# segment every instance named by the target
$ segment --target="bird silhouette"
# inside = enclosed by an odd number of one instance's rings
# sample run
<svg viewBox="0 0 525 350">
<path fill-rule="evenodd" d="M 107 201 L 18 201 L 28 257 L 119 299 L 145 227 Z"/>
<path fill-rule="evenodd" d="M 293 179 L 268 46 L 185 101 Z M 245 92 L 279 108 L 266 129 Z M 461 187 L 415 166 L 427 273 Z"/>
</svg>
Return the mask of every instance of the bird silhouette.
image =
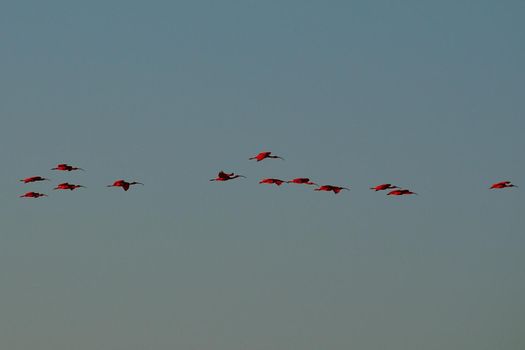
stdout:
<svg viewBox="0 0 525 350">
<path fill-rule="evenodd" d="M 285 181 L 279 179 L 271 178 L 265 178 L 260 181 L 259 184 L 276 184 L 277 186 L 281 186 Z"/>
<path fill-rule="evenodd" d="M 224 171 L 220 171 L 215 179 L 210 179 L 210 181 L 226 181 L 242 177 L 242 178 L 246 178 L 245 176 L 241 175 L 236 175 L 233 173 L 225 173 Z"/>
<path fill-rule="evenodd" d="M 416 195 L 418 194 L 407 189 L 398 189 L 396 190 L 391 191 L 386 195 L 398 196 L 407 195 L 416 194 Z"/>
<path fill-rule="evenodd" d="M 313 190 L 316 191 L 328 191 L 326 192 L 332 191 L 335 193 L 333 194 L 337 194 L 342 190 L 350 190 L 349 188 L 336 186 L 330 185 L 324 185 L 317 188 Z"/>
<path fill-rule="evenodd" d="M 84 169 L 78 167 L 74 167 L 70 165 L 63 163 L 62 164 L 58 164 L 56 167 L 51 169 L 52 170 L 66 171 L 70 171 L 79 170 L 84 171 Z"/>
<path fill-rule="evenodd" d="M 30 183 L 40 181 L 50 181 L 49 179 L 41 177 L 42 176 L 34 176 L 19 180 L 19 181 L 26 183 Z"/>
<path fill-rule="evenodd" d="M 48 196 L 45 194 L 40 193 L 36 192 L 27 192 L 23 195 L 19 196 L 20 198 L 24 197 L 29 198 L 37 198 L 45 196 Z"/>
<path fill-rule="evenodd" d="M 85 188 L 85 186 L 72 184 L 66 182 L 58 185 L 53 189 L 56 190 L 70 190 L 72 191 L 78 188 Z"/>
<path fill-rule="evenodd" d="M 514 185 L 509 181 L 500 181 L 502 182 L 498 182 L 491 185 L 490 189 L 500 189 L 514 187 L 519 187 L 515 185 Z"/>
<path fill-rule="evenodd" d="M 387 184 L 381 184 L 370 188 L 371 190 L 380 191 L 390 189 L 400 189 L 400 187 L 396 186 L 395 186 L 391 184 L 385 183 Z"/>
<path fill-rule="evenodd" d="M 114 181 L 114 183 L 110 185 L 107 185 L 107 187 L 121 187 L 124 191 L 128 191 L 131 185 L 137 185 L 135 184 L 145 185 L 142 183 L 134 181 L 132 182 L 128 182 L 122 179 Z"/>
<path fill-rule="evenodd" d="M 287 181 L 285 182 L 290 183 L 299 184 L 314 185 L 319 186 L 317 183 L 311 182 L 309 178 L 295 178 L 295 179 Z"/>
<path fill-rule="evenodd" d="M 263 160 L 267 158 L 276 158 L 284 160 L 284 158 L 275 155 L 271 155 L 272 152 L 260 152 L 260 153 L 253 157 L 249 158 L 249 160 L 254 160 L 254 159 L 258 162 Z"/>
</svg>

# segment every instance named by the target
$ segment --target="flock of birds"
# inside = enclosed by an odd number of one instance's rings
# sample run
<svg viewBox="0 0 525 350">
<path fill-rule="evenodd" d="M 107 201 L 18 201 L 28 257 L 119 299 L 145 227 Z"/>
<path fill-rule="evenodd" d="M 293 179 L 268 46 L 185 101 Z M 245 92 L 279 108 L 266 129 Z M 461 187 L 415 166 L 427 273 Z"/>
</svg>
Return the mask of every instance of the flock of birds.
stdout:
<svg viewBox="0 0 525 350">
<path fill-rule="evenodd" d="M 259 181 L 259 184 L 273 184 L 280 186 L 284 183 L 289 183 L 311 185 L 319 186 L 313 190 L 316 191 L 321 191 L 332 192 L 336 195 L 343 190 L 350 190 L 349 188 L 340 186 L 330 185 L 319 185 L 308 178 L 297 178 L 290 180 L 283 180 L 275 178 L 264 178 Z M 371 190 L 378 191 L 390 190 L 386 195 L 395 196 L 412 195 L 417 193 L 411 191 L 411 190 L 399 187 L 388 183 L 383 183 L 370 188 Z M 210 179 L 210 181 L 228 181 L 237 178 L 245 178 L 245 176 L 237 174 L 220 171 L 215 179 Z M 284 158 L 276 155 L 272 155 L 272 152 L 261 152 L 254 157 L 248 158 L 251 160 L 255 160 L 259 162 L 265 159 L 279 159 L 284 160 Z M 514 187 L 519 187 L 508 181 L 503 181 L 492 184 L 491 189 L 500 189 Z"/>
<path fill-rule="evenodd" d="M 107 185 L 107 187 L 121 187 L 125 192 L 129 189 L 131 185 L 139 184 L 143 185 L 144 184 L 136 181 L 130 182 L 121 179 L 114 181 L 112 185 Z M 72 191 L 79 188 L 85 188 L 85 186 L 76 184 L 72 184 L 68 182 L 64 182 L 57 185 L 53 190 L 68 190 Z M 84 171 L 84 169 L 66 164 L 62 163 L 51 169 L 51 170 L 62 171 L 66 171 L 70 172 L 79 170 Z M 25 184 L 43 181 L 50 181 L 50 179 L 39 176 L 32 176 L 19 180 Z M 25 198 L 34 198 L 47 197 L 47 194 L 31 191 L 18 197 Z"/>
<path fill-rule="evenodd" d="M 344 190 L 351 190 L 346 187 L 331 185 L 319 185 L 308 178 L 302 177 L 289 180 L 283 180 L 275 178 L 265 178 L 260 180 L 258 184 L 273 184 L 280 186 L 284 183 L 288 183 L 310 185 L 319 186 L 313 191 L 320 191 L 331 192 L 337 194 Z M 416 193 L 408 189 L 399 187 L 388 183 L 383 183 L 370 188 L 371 190 L 380 191 L 390 190 L 386 195 L 395 196 L 412 195 Z M 238 178 L 246 178 L 245 176 L 233 173 L 227 173 L 221 170 L 215 178 L 209 180 L 222 182 L 232 180 Z M 115 181 L 106 187 L 119 187 L 127 192 L 132 185 L 145 184 L 134 181 L 130 182 L 120 179 Z M 279 159 L 284 160 L 284 158 L 272 154 L 272 152 L 261 152 L 255 156 L 248 159 L 259 162 L 266 159 Z M 53 190 L 68 190 L 72 191 L 79 188 L 85 188 L 85 186 L 65 182 L 57 185 Z M 84 169 L 63 163 L 51 169 L 52 170 L 69 172 L 79 170 L 84 171 Z M 519 187 L 508 181 L 501 181 L 491 185 L 490 189 L 501 189 L 515 187 Z M 32 176 L 19 180 L 25 184 L 43 181 L 50 181 L 50 179 L 39 176 Z M 38 198 L 47 196 L 47 194 L 31 191 L 19 196 L 26 198 Z"/>
</svg>

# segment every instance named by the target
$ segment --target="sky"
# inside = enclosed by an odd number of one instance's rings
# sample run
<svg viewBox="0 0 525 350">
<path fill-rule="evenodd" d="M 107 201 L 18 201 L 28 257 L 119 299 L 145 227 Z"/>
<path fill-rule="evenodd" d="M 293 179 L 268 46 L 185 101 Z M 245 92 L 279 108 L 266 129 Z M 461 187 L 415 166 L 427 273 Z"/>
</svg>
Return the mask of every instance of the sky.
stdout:
<svg viewBox="0 0 525 350">
<path fill-rule="evenodd" d="M 0 347 L 12 350 L 142 350 L 146 349 L 245 350 L 389 349 L 394 350 L 520 350 L 525 348 L 525 280 L 524 161 L 525 4 L 521 1 L 140 1 L 29 1 L 5 2 L 0 13 L 1 120 L 0 135 L 0 279 Z M 298 185 L 258 185 L 263 177 L 285 178 L 308 177 L 319 183 L 351 187 L 337 195 Z M 419 195 L 394 198 L 368 189 L 384 181 L 412 189 Z M 120 178 L 144 182 L 127 192 L 105 186 Z M 222 169 L 248 177 L 223 183 L 209 182 Z M 256 163 L 247 159 L 265 149 L 285 158 Z M 85 172 L 60 173 L 49 170 L 60 162 L 83 167 Z M 71 192 L 52 191 L 53 185 L 67 181 L 88 187 Z M 491 183 L 507 179 L 522 187 L 495 191 L 487 190 Z M 18 180 L 35 174 L 51 178 L 51 182 L 25 185 Z M 26 191 L 46 192 L 50 197 L 37 199 L 17 198 Z"/>
</svg>

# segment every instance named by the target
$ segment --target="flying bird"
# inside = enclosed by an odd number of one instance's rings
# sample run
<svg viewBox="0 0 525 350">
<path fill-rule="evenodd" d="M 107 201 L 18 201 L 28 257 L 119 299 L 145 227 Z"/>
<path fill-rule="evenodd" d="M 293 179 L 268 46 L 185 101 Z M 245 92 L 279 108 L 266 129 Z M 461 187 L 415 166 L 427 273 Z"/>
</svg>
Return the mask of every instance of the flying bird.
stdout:
<svg viewBox="0 0 525 350">
<path fill-rule="evenodd" d="M 50 169 L 52 170 L 67 171 L 80 170 L 84 171 L 84 169 L 78 167 L 74 167 L 70 165 L 66 164 L 62 163 L 64 164 L 59 164 L 54 168 Z"/>
<path fill-rule="evenodd" d="M 249 160 L 253 160 L 254 159 L 258 162 L 263 160 L 267 158 L 278 158 L 284 160 L 284 158 L 275 155 L 271 155 L 272 152 L 260 152 L 260 153 L 253 157 L 249 158 Z"/>
<path fill-rule="evenodd" d="M 349 188 L 336 186 L 328 185 L 324 185 L 317 188 L 313 190 L 316 191 L 328 191 L 326 192 L 332 191 L 335 193 L 333 194 L 337 194 L 342 190 L 350 190 Z"/>
<path fill-rule="evenodd" d="M 245 176 L 232 173 L 225 173 L 224 171 L 220 171 L 215 179 L 210 179 L 210 181 L 226 181 L 241 177 L 243 178 L 247 178 Z"/>
<path fill-rule="evenodd" d="M 277 186 L 281 186 L 285 181 L 279 179 L 271 178 L 265 178 L 260 181 L 259 184 L 276 184 Z"/>
<path fill-rule="evenodd" d="M 134 181 L 132 182 L 128 182 L 124 180 L 120 179 L 121 180 L 116 180 L 113 184 L 109 185 L 106 186 L 109 187 L 122 187 L 122 189 L 127 192 L 131 185 L 137 185 L 135 184 L 145 185 L 142 183 Z"/>
<path fill-rule="evenodd" d="M 416 194 L 416 195 L 418 194 L 410 191 L 411 190 L 405 189 L 398 189 L 396 190 L 390 191 L 387 195 L 399 196 L 406 195 Z"/>
<path fill-rule="evenodd" d="M 24 197 L 29 198 L 37 198 L 45 196 L 48 196 L 45 194 L 34 192 L 27 192 L 23 195 L 19 196 L 20 198 Z"/>
<path fill-rule="evenodd" d="M 302 184 L 310 185 L 314 185 L 319 186 L 317 183 L 311 182 L 309 178 L 295 178 L 295 179 L 287 181 L 285 182 L 289 183 Z"/>
<path fill-rule="evenodd" d="M 72 191 L 78 188 L 85 188 L 85 186 L 80 185 L 70 184 L 66 182 L 67 183 L 62 183 L 58 185 L 53 189 L 56 190 L 70 190 Z"/>
<path fill-rule="evenodd" d="M 509 181 L 501 181 L 503 182 L 498 182 L 491 185 L 490 189 L 500 189 L 512 187 L 519 187 L 515 185 L 514 185 Z"/>
<path fill-rule="evenodd" d="M 45 181 L 45 180 L 49 181 L 49 179 L 41 177 L 42 176 L 34 176 L 19 180 L 19 181 L 26 183 L 30 183 L 40 181 Z"/>
<path fill-rule="evenodd" d="M 387 183 L 388 184 L 383 184 L 375 186 L 370 188 L 371 190 L 380 191 L 390 189 L 400 189 L 400 187 L 392 185 Z"/>
</svg>

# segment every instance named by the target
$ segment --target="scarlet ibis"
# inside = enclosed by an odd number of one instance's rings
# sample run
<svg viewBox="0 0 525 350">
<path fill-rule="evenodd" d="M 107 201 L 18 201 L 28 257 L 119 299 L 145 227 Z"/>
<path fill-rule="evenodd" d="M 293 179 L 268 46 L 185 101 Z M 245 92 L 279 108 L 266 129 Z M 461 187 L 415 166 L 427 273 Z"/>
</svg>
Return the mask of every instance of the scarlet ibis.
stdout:
<svg viewBox="0 0 525 350">
<path fill-rule="evenodd" d="M 122 187 L 122 189 L 127 192 L 131 185 L 137 185 L 135 184 L 145 185 L 142 183 L 134 181 L 132 182 L 128 182 L 124 180 L 120 179 L 121 180 L 117 180 L 111 185 L 107 185 L 107 187 Z"/>
<path fill-rule="evenodd" d="M 332 191 L 335 193 L 333 194 L 338 194 L 341 190 L 345 189 L 346 190 L 350 190 L 349 188 L 336 186 L 328 185 L 324 185 L 317 188 L 313 190 L 316 191 Z"/>
<path fill-rule="evenodd" d="M 210 179 L 210 181 L 226 181 L 241 177 L 243 178 L 247 178 L 245 176 L 241 175 L 236 175 L 233 173 L 225 173 L 224 171 L 220 171 L 215 179 Z"/>
<path fill-rule="evenodd" d="M 399 196 L 406 195 L 416 194 L 416 195 L 418 194 L 410 191 L 411 190 L 405 189 L 398 189 L 396 190 L 390 191 L 387 195 Z"/>
<path fill-rule="evenodd" d="M 257 159 L 255 160 L 258 162 L 264 160 L 262 159 L 271 158 L 278 158 L 284 160 L 284 158 L 275 155 L 271 155 L 272 152 L 260 152 L 260 153 L 253 157 L 249 158 L 249 160 Z"/>
<path fill-rule="evenodd" d="M 310 185 L 314 185 L 319 186 L 317 183 L 311 182 L 309 178 L 296 178 L 294 179 L 289 181 L 285 181 L 288 183 L 303 184 Z"/>
<path fill-rule="evenodd" d="M 378 191 L 390 189 L 400 189 L 400 187 L 392 185 L 393 184 L 388 184 L 383 184 L 375 186 L 370 188 L 372 190 Z"/>
<path fill-rule="evenodd" d="M 62 163 L 63 164 L 58 164 L 56 167 L 51 169 L 51 170 L 55 170 L 66 171 L 80 170 L 84 171 L 84 169 L 78 167 L 74 167 L 70 165 Z"/>
<path fill-rule="evenodd" d="M 45 194 L 34 192 L 27 192 L 23 195 L 19 196 L 20 198 L 24 197 L 31 198 L 37 198 L 45 196 L 48 196 Z"/>
<path fill-rule="evenodd" d="M 285 181 L 279 179 L 271 178 L 265 178 L 267 179 L 263 179 L 258 183 L 261 184 L 276 184 L 278 186 L 282 185 Z"/>
<path fill-rule="evenodd" d="M 495 183 L 489 188 L 492 189 L 500 189 L 512 187 L 519 187 L 515 185 L 514 185 L 509 181 L 504 181 L 496 183 Z"/>
<path fill-rule="evenodd" d="M 41 177 L 42 176 L 34 176 L 19 180 L 19 181 L 26 183 L 28 183 L 40 181 L 45 181 L 45 180 L 49 181 L 49 179 Z"/>
<path fill-rule="evenodd" d="M 56 190 L 70 190 L 72 191 L 78 188 L 85 188 L 85 186 L 79 185 L 70 184 L 66 182 L 67 183 L 62 183 L 58 185 L 53 189 Z"/>
</svg>

